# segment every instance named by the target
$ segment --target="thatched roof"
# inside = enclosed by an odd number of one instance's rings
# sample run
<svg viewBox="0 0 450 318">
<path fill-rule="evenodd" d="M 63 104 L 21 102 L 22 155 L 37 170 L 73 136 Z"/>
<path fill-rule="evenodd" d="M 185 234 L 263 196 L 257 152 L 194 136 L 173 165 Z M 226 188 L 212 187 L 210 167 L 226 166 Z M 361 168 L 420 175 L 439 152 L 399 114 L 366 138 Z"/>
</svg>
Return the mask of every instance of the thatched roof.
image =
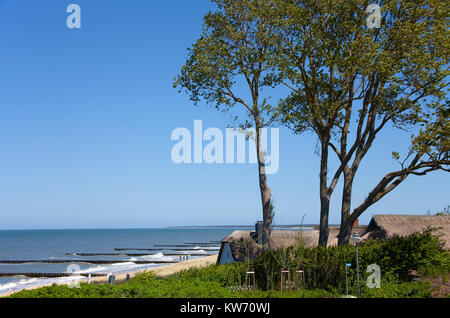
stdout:
<svg viewBox="0 0 450 318">
<path fill-rule="evenodd" d="M 239 230 L 235 230 L 237 231 L 234 231 L 228 236 L 221 240 L 223 241 L 220 242 L 225 243 L 229 243 L 235 241 L 237 241 L 243 239 L 250 239 L 253 232 L 254 234 L 255 232 Z"/>
<path fill-rule="evenodd" d="M 283 247 L 287 247 L 295 245 L 300 245 L 302 242 L 306 246 L 311 246 L 311 244 L 314 244 L 315 239 L 315 235 L 313 235 L 312 231 L 303 231 L 281 230 L 271 231 L 270 242 L 270 248 L 277 249 Z"/>
<path fill-rule="evenodd" d="M 340 226 L 336 225 L 331 225 L 327 228 L 329 229 L 329 233 L 327 246 L 334 246 L 338 245 L 338 235 L 340 231 Z M 368 226 L 364 225 L 357 225 L 352 228 L 350 236 L 352 237 L 356 232 L 364 239 L 365 238 L 362 234 L 366 232 Z M 318 245 L 319 233 L 319 226 L 315 226 L 314 228 L 315 236 L 315 241 L 309 246 L 316 246 Z M 354 245 L 356 243 L 351 239 L 349 243 L 350 244 Z"/>
<path fill-rule="evenodd" d="M 234 232 L 222 240 L 222 243 L 229 243 L 233 256 L 236 261 L 241 261 L 247 258 L 253 259 L 255 257 L 261 252 L 261 246 L 257 245 L 256 232 L 238 230 Z M 315 229 L 311 230 L 302 231 L 284 230 L 272 230 L 270 238 L 270 248 L 275 249 L 282 247 L 286 247 L 303 244 L 306 247 L 314 247 L 318 245 L 319 235 L 319 231 Z M 328 246 L 337 245 L 338 240 L 337 236 L 339 232 L 339 228 L 330 228 Z M 361 234 L 365 231 L 366 227 L 354 228 Z M 223 249 L 221 248 L 219 255 L 219 259 Z"/>
<path fill-rule="evenodd" d="M 294 245 L 299 245 L 301 241 L 305 247 L 313 247 L 318 245 L 319 233 L 318 227 L 315 227 L 311 230 L 300 231 L 288 230 L 272 230 L 270 238 L 270 244 L 271 248 L 276 249 L 280 247 L 286 247 Z M 221 243 L 230 243 L 242 240 L 252 239 L 256 241 L 256 232 L 237 230 L 222 240 Z M 328 245 L 331 246 L 337 245 L 337 236 L 339 232 L 339 226 L 329 226 L 329 234 Z M 366 232 L 367 226 L 357 226 L 352 229 L 352 234 L 355 232 L 362 234 Z"/>
<path fill-rule="evenodd" d="M 218 261 L 220 260 L 224 243 L 229 243 L 235 261 L 242 261 L 245 259 L 254 259 L 260 252 L 260 248 L 256 242 L 256 232 L 237 230 L 222 240 L 222 246 L 219 253 Z"/>
<path fill-rule="evenodd" d="M 436 233 L 443 235 L 441 239 L 445 245 L 444 247 L 448 249 L 450 248 L 450 215 L 435 215 L 431 216 L 423 215 L 374 215 L 368 227 L 367 232 L 370 237 L 381 238 L 387 238 L 395 236 L 407 236 L 417 232 L 421 232 L 429 227 L 438 228 Z"/>
<path fill-rule="evenodd" d="M 374 215 L 369 226 L 355 226 L 352 230 L 352 236 L 356 231 L 362 236 L 363 240 L 370 237 L 377 238 L 389 238 L 395 236 L 407 236 L 417 232 L 421 232 L 429 227 L 438 229 L 436 233 L 442 235 L 441 239 L 446 249 L 450 249 L 450 215 L 440 216 L 402 215 Z M 319 237 L 319 231 L 317 226 L 312 230 L 301 231 L 285 230 L 272 230 L 270 240 L 270 248 L 275 249 L 300 244 L 301 241 L 305 247 L 312 247 L 317 246 Z M 236 261 L 241 261 L 246 258 L 255 258 L 261 251 L 261 246 L 256 244 L 256 233 L 249 231 L 234 231 L 233 233 L 222 240 L 222 243 L 229 243 L 233 256 Z M 338 240 L 339 226 L 330 226 L 329 231 L 328 246 L 332 246 L 337 245 Z M 353 240 L 350 240 L 350 244 L 354 244 Z"/>
<path fill-rule="evenodd" d="M 271 248 L 288 247 L 297 244 L 302 240 L 306 246 L 312 246 L 317 243 L 318 237 L 314 230 L 303 231 L 281 230 L 272 230 L 270 238 L 270 244 Z M 236 242 L 242 240 L 247 240 L 251 238 L 252 240 L 256 241 L 256 233 L 249 231 L 241 231 L 239 230 L 234 232 L 222 240 L 222 243 L 229 243 Z"/>
</svg>

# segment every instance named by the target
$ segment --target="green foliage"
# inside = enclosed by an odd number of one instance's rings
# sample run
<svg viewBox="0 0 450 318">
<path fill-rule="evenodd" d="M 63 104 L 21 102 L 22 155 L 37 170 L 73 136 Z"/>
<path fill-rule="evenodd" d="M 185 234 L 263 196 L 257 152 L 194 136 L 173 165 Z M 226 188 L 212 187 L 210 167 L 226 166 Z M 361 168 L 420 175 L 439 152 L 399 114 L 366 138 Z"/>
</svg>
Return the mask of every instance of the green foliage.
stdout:
<svg viewBox="0 0 450 318">
<path fill-rule="evenodd" d="M 193 268 L 176 273 L 171 277 L 182 279 L 195 279 L 200 278 L 204 281 L 212 281 L 218 283 L 223 287 L 238 286 L 243 286 L 245 282 L 246 265 L 243 263 L 233 263 L 225 266 L 213 265 L 203 268 Z"/>
<path fill-rule="evenodd" d="M 144 274 L 138 276 L 129 282 L 121 285 L 93 285 L 81 284 L 81 288 L 70 288 L 66 286 L 62 286 L 54 285 L 50 287 L 46 287 L 35 290 L 23 291 L 14 294 L 10 297 L 17 298 L 95 298 L 176 298 L 199 297 L 204 298 L 227 297 L 235 297 L 236 293 L 224 287 L 219 283 L 211 280 L 206 281 L 199 278 L 179 278 L 171 277 L 163 279 L 155 279 L 154 277 Z"/>
<path fill-rule="evenodd" d="M 280 290 L 276 290 L 260 291 L 262 290 L 254 291 L 246 292 L 246 296 L 252 298 L 322 298 L 339 297 L 339 294 L 329 291 L 319 289 L 311 290 L 299 289 L 301 290 L 294 290 L 281 292 Z"/>
<path fill-rule="evenodd" d="M 93 285 L 81 284 L 79 288 L 70 288 L 65 285 L 58 285 L 54 285 L 33 290 L 24 290 L 17 293 L 12 294 L 9 298 L 105 298 L 114 297 L 115 293 L 116 287 L 115 285 Z"/>
<path fill-rule="evenodd" d="M 153 275 L 143 274 L 137 276 L 127 283 L 120 285 L 93 285 L 81 284 L 81 288 L 70 288 L 66 286 L 56 285 L 41 288 L 34 290 L 24 290 L 9 296 L 12 298 L 247 298 L 292 298 L 331 297 L 336 295 L 331 292 L 322 290 L 299 290 L 283 293 L 279 291 L 273 290 L 266 292 L 260 290 L 256 291 L 241 291 L 229 289 L 239 281 L 237 280 L 229 279 L 229 274 L 233 273 L 240 268 L 233 265 L 228 265 L 224 266 L 212 266 L 202 269 L 196 269 L 188 270 L 164 279 L 157 279 Z"/>
<path fill-rule="evenodd" d="M 439 238 L 433 234 L 434 229 L 428 229 L 421 233 L 416 233 L 406 237 L 396 237 L 386 240 L 369 240 L 359 245 L 360 278 L 363 283 L 367 278 L 366 267 L 371 264 L 379 264 L 382 275 L 382 284 L 405 283 L 409 280 L 408 274 L 409 270 L 418 270 L 420 274 L 426 276 L 450 273 L 450 253 L 442 248 Z M 344 293 L 345 289 L 345 263 L 352 263 L 352 267 L 348 269 L 349 286 L 351 291 L 356 289 L 356 273 L 355 246 L 344 246 L 306 248 L 302 247 L 295 249 L 291 248 L 285 249 L 285 255 L 290 255 L 289 260 L 286 264 L 282 264 L 277 260 L 281 250 L 264 252 L 254 263 L 254 267 L 257 273 L 258 286 L 266 290 L 279 288 L 281 278 L 280 270 L 285 267 L 291 269 L 291 276 L 294 277 L 295 269 L 300 268 L 305 271 L 306 289 L 320 289 Z"/>
<path fill-rule="evenodd" d="M 270 26 L 267 20 L 258 15 L 259 9 L 259 4 L 269 0 L 212 0 L 218 5 L 218 10 L 205 14 L 202 35 L 188 51 L 188 58 L 180 73 L 174 80 L 174 87 L 184 90 L 189 94 L 191 101 L 197 104 L 202 100 L 212 105 L 218 109 L 228 111 L 238 104 L 244 111 L 244 117 L 241 112 L 237 112 L 241 127 L 249 127 L 253 125 L 259 128 L 269 125 L 275 118 L 276 114 L 261 93 L 262 89 L 273 84 L 270 76 L 272 69 L 270 62 L 269 41 L 272 35 Z M 248 90 L 243 92 L 235 84 L 244 84 Z"/>
<path fill-rule="evenodd" d="M 290 89 L 290 94 L 279 102 L 278 112 L 280 120 L 296 134 L 312 131 L 321 143 L 321 196 L 331 196 L 343 171 L 347 180 L 343 194 L 343 200 L 342 221 L 355 220 L 371 206 L 393 190 L 410 175 L 423 175 L 436 170 L 449 171 L 450 131 L 450 110 L 448 97 L 450 48 L 448 40 L 450 36 L 449 20 L 450 6 L 443 0 L 395 0 L 377 1 L 381 8 L 381 28 L 373 29 L 367 27 L 367 11 L 368 1 L 349 0 L 316 1 L 312 0 L 275 0 L 264 11 L 274 26 L 273 61 L 277 71 L 273 81 L 282 84 Z M 352 186 L 361 163 L 381 133 L 389 126 L 412 130 L 411 143 L 405 145 L 406 153 L 402 156 L 396 150 L 391 154 L 400 164 L 401 169 L 385 175 L 354 210 L 350 210 Z M 329 186 L 327 182 L 329 152 L 335 153 L 340 163 Z"/>
<path fill-rule="evenodd" d="M 372 298 L 430 298 L 431 296 L 430 284 L 425 282 L 413 282 L 395 283 L 391 283 L 387 282 L 382 284 L 382 288 L 371 288 L 373 289 L 365 288 L 361 293 L 361 297 Z"/>
<path fill-rule="evenodd" d="M 281 279 L 281 269 L 285 268 L 289 268 L 291 272 L 291 277 L 295 277 L 295 270 L 300 269 L 304 270 L 305 274 L 306 289 L 323 289 L 330 290 L 332 287 L 342 291 L 345 286 L 345 268 L 342 266 L 347 262 L 352 262 L 354 258 L 354 248 L 347 246 L 343 246 L 330 248 L 320 247 L 310 248 L 301 247 L 294 249 L 292 247 L 275 251 L 267 251 L 254 261 L 254 267 L 257 273 L 258 285 L 266 290 L 274 288 L 279 288 Z M 291 255 L 284 263 L 280 263 L 277 255 L 281 254 L 283 250 L 286 251 L 283 255 Z"/>
<path fill-rule="evenodd" d="M 382 241 L 370 240 L 362 244 L 360 251 L 362 265 L 365 266 L 374 263 L 378 264 L 383 272 L 395 273 L 401 281 L 405 281 L 408 277 L 408 270 L 419 270 L 419 272 L 426 275 L 432 272 L 447 272 L 450 270 L 449 253 L 442 248 L 440 240 L 438 236 L 433 235 L 434 230 L 430 228 L 421 233 L 415 233 L 406 237 L 395 237 L 391 239 Z"/>
<path fill-rule="evenodd" d="M 397 127 L 419 126 L 435 127 L 435 121 L 443 120 L 448 134 L 448 117 L 436 116 L 445 106 L 450 48 L 448 44 L 449 31 L 448 24 L 449 7 L 441 0 L 405 1 L 388 0 L 380 4 L 382 12 L 381 29 L 371 29 L 367 27 L 367 2 L 355 0 L 311 1 L 274 0 L 272 5 L 265 7 L 264 16 L 271 16 L 270 23 L 274 25 L 274 62 L 278 69 L 277 79 L 291 89 L 292 94 L 281 102 L 279 111 L 284 122 L 296 132 L 301 132 L 307 129 L 314 130 L 321 138 L 330 133 L 346 134 L 344 123 L 351 118 L 353 113 L 362 126 L 366 119 L 369 123 L 376 118 L 366 118 L 375 115 L 379 121 L 389 121 Z M 426 129 L 422 132 L 428 136 L 434 133 Z M 355 104 L 357 100 L 363 101 L 361 107 Z M 413 144 L 418 145 L 420 140 L 415 140 Z"/>
</svg>

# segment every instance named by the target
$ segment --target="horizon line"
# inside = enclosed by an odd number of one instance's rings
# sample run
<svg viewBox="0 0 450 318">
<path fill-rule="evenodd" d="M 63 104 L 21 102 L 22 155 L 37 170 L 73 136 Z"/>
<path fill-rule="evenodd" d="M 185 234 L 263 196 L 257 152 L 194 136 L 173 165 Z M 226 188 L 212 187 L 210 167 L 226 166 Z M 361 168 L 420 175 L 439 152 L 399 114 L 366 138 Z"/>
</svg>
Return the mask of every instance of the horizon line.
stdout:
<svg viewBox="0 0 450 318">
<path fill-rule="evenodd" d="M 0 231 L 46 231 L 79 230 L 141 230 L 172 229 L 207 228 L 231 228 L 248 227 L 252 228 L 256 225 L 233 225 L 227 224 L 229 225 L 181 225 L 173 226 L 151 227 L 109 227 L 101 228 L 95 227 L 91 228 L 87 227 L 77 228 L 18 228 L 4 229 L 0 229 Z M 301 224 L 296 224 L 280 225 L 276 224 L 272 226 L 276 228 L 280 228 L 287 227 L 285 228 L 302 227 L 312 227 L 320 224 L 307 224 L 299 225 Z M 339 226 L 339 224 L 329 224 L 329 226 Z"/>
</svg>

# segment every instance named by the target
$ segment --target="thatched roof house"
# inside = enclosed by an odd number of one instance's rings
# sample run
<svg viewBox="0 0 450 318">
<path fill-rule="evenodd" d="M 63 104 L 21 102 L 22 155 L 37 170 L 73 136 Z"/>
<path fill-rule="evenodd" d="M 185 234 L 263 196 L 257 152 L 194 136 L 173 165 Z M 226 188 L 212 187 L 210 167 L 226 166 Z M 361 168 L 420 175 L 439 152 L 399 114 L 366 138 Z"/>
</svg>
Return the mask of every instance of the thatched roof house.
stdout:
<svg viewBox="0 0 450 318">
<path fill-rule="evenodd" d="M 450 215 L 434 215 L 430 216 L 424 215 L 374 215 L 371 220 L 364 236 L 376 238 L 389 238 L 395 236 L 407 236 L 417 232 L 421 232 L 429 227 L 436 228 L 438 229 L 436 233 L 442 235 L 441 239 L 446 249 L 450 249 Z"/>
<path fill-rule="evenodd" d="M 374 215 L 368 226 L 362 226 L 358 225 L 353 227 L 352 236 L 356 231 L 361 235 L 363 239 L 374 238 L 388 238 L 396 236 L 407 236 L 417 232 L 421 232 L 429 227 L 438 228 L 436 233 L 442 235 L 441 239 L 446 249 L 450 249 L 450 216 L 396 215 Z M 224 264 L 242 261 L 247 258 L 251 259 L 258 255 L 261 251 L 261 245 L 257 245 L 258 230 L 262 230 L 256 226 L 254 232 L 248 231 L 236 231 L 222 240 L 217 263 Z M 302 231 L 282 230 L 273 230 L 270 239 L 270 247 L 273 249 L 295 245 L 303 242 L 304 246 L 309 247 L 317 246 L 319 237 L 319 232 L 318 225 L 311 230 Z M 329 233 L 328 246 L 332 246 L 337 245 L 338 240 L 339 226 L 329 226 Z M 351 240 L 351 244 L 355 243 Z"/>
<path fill-rule="evenodd" d="M 234 231 L 233 233 L 222 240 L 217 263 L 220 264 L 224 264 L 243 261 L 245 259 L 254 259 L 261 251 L 261 245 L 257 245 L 258 237 L 257 232 L 245 231 Z M 270 246 L 275 248 L 295 245 L 299 241 L 301 232 L 297 231 L 272 231 L 270 239 Z"/>
<path fill-rule="evenodd" d="M 224 264 L 242 261 L 247 258 L 252 259 L 261 253 L 261 245 L 257 244 L 258 235 L 256 231 L 235 231 L 230 235 L 222 239 L 217 264 Z M 270 238 L 270 248 L 277 249 L 281 247 L 285 247 L 302 244 L 306 247 L 312 247 L 317 246 L 319 237 L 319 232 L 315 227 L 314 229 L 302 231 L 286 230 L 272 230 Z M 339 231 L 339 226 L 330 226 L 329 235 L 328 246 L 337 245 L 337 235 Z M 361 235 L 366 230 L 366 226 L 358 226 L 353 229 L 353 232 L 358 231 Z"/>
</svg>

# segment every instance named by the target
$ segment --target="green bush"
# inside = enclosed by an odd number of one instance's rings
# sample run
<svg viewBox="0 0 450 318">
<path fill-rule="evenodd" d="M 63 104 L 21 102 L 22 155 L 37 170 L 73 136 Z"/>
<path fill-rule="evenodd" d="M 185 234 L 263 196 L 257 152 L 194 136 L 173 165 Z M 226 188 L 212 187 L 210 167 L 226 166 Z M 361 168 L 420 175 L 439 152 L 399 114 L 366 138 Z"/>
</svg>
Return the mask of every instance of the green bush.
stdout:
<svg viewBox="0 0 450 318">
<path fill-rule="evenodd" d="M 321 289 L 341 293 L 345 293 L 345 263 L 351 263 L 352 267 L 348 269 L 349 292 L 356 292 L 356 255 L 354 246 L 346 246 L 303 248 L 305 247 L 281 249 L 276 251 L 266 251 L 253 262 L 257 275 L 258 284 L 263 290 L 280 289 L 281 270 L 284 266 L 291 270 L 291 277 L 294 277 L 295 269 L 300 268 L 305 271 L 306 289 Z M 443 274 L 450 272 L 450 259 L 448 251 L 442 248 L 439 237 L 433 235 L 434 229 L 427 229 L 421 233 L 417 233 L 404 237 L 396 237 L 385 240 L 369 240 L 359 245 L 360 280 L 362 286 L 370 273 L 366 273 L 367 265 L 376 264 L 380 266 L 382 278 L 382 284 L 408 282 L 408 270 L 417 270 L 424 276 Z M 280 254 L 284 260 L 280 262 Z"/>
<path fill-rule="evenodd" d="M 222 287 L 237 286 L 241 286 L 245 285 L 246 265 L 242 263 L 234 263 L 224 266 L 216 265 L 212 265 L 207 267 L 201 268 L 190 268 L 190 269 L 181 271 L 171 276 L 172 278 L 187 279 L 199 279 L 203 281 L 211 281 L 219 283 Z"/>
<path fill-rule="evenodd" d="M 93 285 L 81 284 L 80 288 L 70 288 L 66 286 L 59 286 L 55 285 L 34 290 L 29 291 L 25 290 L 11 295 L 12 298 L 109 298 L 184 298 L 188 297 L 209 298 L 236 297 L 235 293 L 217 283 L 212 281 L 206 282 L 199 279 L 184 279 L 169 278 L 165 279 L 153 279 L 155 280 L 142 279 L 119 285 Z"/>
<path fill-rule="evenodd" d="M 430 228 L 420 233 L 415 233 L 409 236 L 403 237 L 396 237 L 386 240 L 370 240 L 362 244 L 360 250 L 360 259 L 361 263 L 364 267 L 370 264 L 377 264 L 381 267 L 382 273 L 390 273 L 398 276 L 399 280 L 404 282 L 408 280 L 408 270 L 417 270 L 422 274 L 427 276 L 431 274 L 442 274 L 450 271 L 449 253 L 442 248 L 439 237 L 433 234 L 435 230 Z"/>
<path fill-rule="evenodd" d="M 362 297 L 371 298 L 431 298 L 431 286 L 429 283 L 421 282 L 406 282 L 404 283 L 386 283 L 382 284 L 381 288 L 363 288 L 361 295 Z"/>
<path fill-rule="evenodd" d="M 70 288 L 64 285 L 58 285 L 54 285 L 33 290 L 23 290 L 17 293 L 12 294 L 9 298 L 100 298 L 115 297 L 115 291 L 118 286 L 112 285 L 93 285 L 81 284 L 79 288 Z"/>
<path fill-rule="evenodd" d="M 342 247 L 324 248 L 325 247 L 307 248 L 301 247 L 295 249 L 291 248 L 289 253 L 290 257 L 288 262 L 281 264 L 274 255 L 278 251 L 267 251 L 254 261 L 253 266 L 258 274 L 257 277 L 258 285 L 265 290 L 276 289 L 280 289 L 281 277 L 281 270 L 285 267 L 291 270 L 290 276 L 294 279 L 296 269 L 302 269 L 305 273 L 305 283 L 307 289 L 320 289 L 331 290 L 331 288 L 337 288 L 337 290 L 345 290 L 345 263 L 352 262 L 355 257 L 354 248 L 347 246 Z"/>
</svg>

